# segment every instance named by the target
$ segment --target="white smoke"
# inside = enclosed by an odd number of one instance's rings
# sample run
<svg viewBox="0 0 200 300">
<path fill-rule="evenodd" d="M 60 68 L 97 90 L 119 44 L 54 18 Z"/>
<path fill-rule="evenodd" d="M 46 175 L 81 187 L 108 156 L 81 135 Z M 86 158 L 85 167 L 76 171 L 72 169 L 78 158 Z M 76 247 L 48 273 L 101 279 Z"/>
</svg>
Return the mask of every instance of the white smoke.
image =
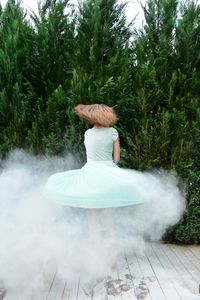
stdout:
<svg viewBox="0 0 200 300">
<path fill-rule="evenodd" d="M 126 249 L 126 253 L 137 252 L 142 252 L 145 247 L 145 240 L 160 240 L 168 227 L 178 222 L 185 208 L 185 200 L 184 195 L 177 187 L 178 182 L 175 175 L 163 172 L 146 173 L 146 181 L 153 180 L 157 197 L 155 201 L 126 208 L 118 208 L 107 211 L 100 209 L 96 211 L 90 220 L 89 210 L 72 208 L 60 205 L 47 201 L 43 195 L 43 187 L 49 175 L 56 172 L 79 167 L 71 154 L 64 157 L 34 157 L 21 150 L 17 150 L 10 153 L 7 159 L 3 161 L 0 177 L 0 278 L 8 289 L 16 290 L 25 289 L 28 293 L 29 289 L 37 288 L 41 283 L 43 275 L 51 273 L 56 270 L 61 278 L 72 281 L 80 273 L 84 273 L 86 279 L 102 276 L 106 276 L 117 256 Z M 92 234 L 91 227 L 94 229 Z M 159 192 L 160 196 L 158 201 Z"/>
</svg>

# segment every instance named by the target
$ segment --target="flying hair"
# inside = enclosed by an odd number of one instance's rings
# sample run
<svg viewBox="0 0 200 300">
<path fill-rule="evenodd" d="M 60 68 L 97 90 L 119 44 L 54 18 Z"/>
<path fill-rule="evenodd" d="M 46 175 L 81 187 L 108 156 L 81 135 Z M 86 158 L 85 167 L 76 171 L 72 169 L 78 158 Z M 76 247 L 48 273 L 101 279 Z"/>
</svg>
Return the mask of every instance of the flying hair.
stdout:
<svg viewBox="0 0 200 300">
<path fill-rule="evenodd" d="M 114 124 L 118 121 L 118 118 L 116 113 L 113 108 L 108 106 L 104 104 L 97 104 L 87 105 L 79 104 L 74 108 L 75 110 L 75 112 L 78 116 L 86 121 L 92 125 L 97 124 L 103 126 L 108 127 Z"/>
</svg>

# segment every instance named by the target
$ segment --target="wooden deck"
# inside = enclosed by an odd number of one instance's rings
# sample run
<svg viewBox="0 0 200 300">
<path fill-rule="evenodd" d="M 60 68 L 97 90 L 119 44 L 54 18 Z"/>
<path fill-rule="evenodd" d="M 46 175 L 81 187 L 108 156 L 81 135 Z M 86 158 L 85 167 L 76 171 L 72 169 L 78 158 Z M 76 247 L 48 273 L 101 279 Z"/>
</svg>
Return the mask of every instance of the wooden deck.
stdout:
<svg viewBox="0 0 200 300">
<path fill-rule="evenodd" d="M 133 254 L 128 256 L 125 254 L 118 259 L 118 264 L 117 269 L 113 270 L 107 277 L 94 279 L 93 281 L 87 284 L 83 284 L 84 277 L 77 273 L 77 278 L 68 283 L 60 279 L 55 270 L 52 274 L 43 274 L 43 288 L 31 295 L 19 290 L 19 295 L 13 294 L 13 291 L 8 291 L 4 299 L 7 300 L 82 300 L 134 300 L 134 299 L 141 300 L 191 300 L 200 299 L 200 246 L 177 246 L 169 244 L 157 243 L 150 243 L 143 254 L 139 255 Z"/>
</svg>

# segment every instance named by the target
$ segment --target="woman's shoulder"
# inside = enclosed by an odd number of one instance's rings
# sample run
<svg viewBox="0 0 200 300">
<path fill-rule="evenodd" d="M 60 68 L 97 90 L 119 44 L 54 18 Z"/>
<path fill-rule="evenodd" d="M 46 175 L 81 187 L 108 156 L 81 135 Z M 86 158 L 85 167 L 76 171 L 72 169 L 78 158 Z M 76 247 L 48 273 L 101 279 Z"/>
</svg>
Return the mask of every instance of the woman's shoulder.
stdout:
<svg viewBox="0 0 200 300">
<path fill-rule="evenodd" d="M 113 127 L 110 127 L 112 137 L 113 141 L 116 141 L 119 136 L 117 129 Z"/>
<path fill-rule="evenodd" d="M 87 135 L 91 130 L 91 128 L 87 129 L 84 133 L 84 135 Z"/>
<path fill-rule="evenodd" d="M 118 132 L 117 129 L 113 127 L 109 127 L 112 132 Z"/>
</svg>

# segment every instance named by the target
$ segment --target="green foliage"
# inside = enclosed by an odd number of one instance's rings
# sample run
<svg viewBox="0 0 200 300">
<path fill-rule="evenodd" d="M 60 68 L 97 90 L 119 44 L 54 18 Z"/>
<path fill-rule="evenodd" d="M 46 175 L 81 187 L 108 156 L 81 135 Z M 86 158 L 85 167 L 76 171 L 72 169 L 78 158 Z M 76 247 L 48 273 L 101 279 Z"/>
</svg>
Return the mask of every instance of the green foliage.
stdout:
<svg viewBox="0 0 200 300">
<path fill-rule="evenodd" d="M 185 181 L 187 185 L 188 204 L 186 212 L 183 217 L 180 223 L 174 227 L 168 230 L 168 231 L 163 238 L 171 242 L 181 243 L 188 244 L 200 244 L 200 238 L 199 234 L 200 230 L 200 221 L 199 223 L 200 215 L 200 175 L 199 171 L 193 172 L 195 171 L 190 171 Z"/>
<path fill-rule="evenodd" d="M 199 193 L 200 147 L 200 29 L 200 6 L 193 1 L 189 1 L 184 4 L 175 0 L 148 0 L 144 8 L 145 26 L 138 30 L 127 24 L 123 5 L 115 0 L 84 0 L 75 11 L 68 0 L 47 0 L 40 4 L 38 16 L 33 13 L 27 22 L 27 14 L 16 0 L 9 0 L 5 8 L 0 8 L 0 155 L 4 156 L 11 148 L 22 147 L 37 153 L 60 154 L 72 152 L 80 163 L 85 161 L 83 134 L 88 125 L 78 118 L 72 110 L 77 103 L 104 103 L 114 106 L 120 117 L 117 127 L 120 133 L 122 152 L 121 165 L 142 170 L 160 167 L 167 169 L 174 169 L 187 186 L 187 210 L 179 224 L 169 230 L 164 238 L 173 242 L 186 243 L 200 243 L 200 197 Z"/>
<path fill-rule="evenodd" d="M 74 59 L 74 71 L 72 81 L 72 98 L 77 98 L 78 102 L 82 101 L 87 103 L 96 101 L 101 102 L 106 102 L 112 105 L 119 101 L 116 101 L 122 97 L 122 91 L 126 86 L 125 81 L 128 77 L 127 71 L 130 64 L 130 50 L 128 47 L 130 36 L 130 29 L 125 25 L 124 6 L 122 5 L 116 5 L 116 0 L 98 0 L 94 1 L 84 1 L 82 5 L 79 8 L 79 12 L 77 29 L 76 44 Z M 76 89 L 77 83 L 78 84 L 77 91 Z"/>
</svg>

